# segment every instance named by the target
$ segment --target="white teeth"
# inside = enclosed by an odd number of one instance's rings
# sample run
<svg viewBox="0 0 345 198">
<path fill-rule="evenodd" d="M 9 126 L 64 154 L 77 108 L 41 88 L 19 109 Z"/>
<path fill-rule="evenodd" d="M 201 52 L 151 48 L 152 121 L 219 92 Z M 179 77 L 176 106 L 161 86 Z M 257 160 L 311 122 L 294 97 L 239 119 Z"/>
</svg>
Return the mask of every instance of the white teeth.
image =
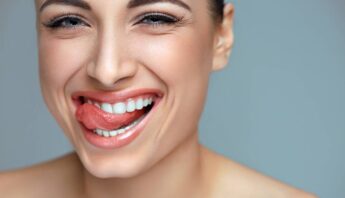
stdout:
<svg viewBox="0 0 345 198">
<path fill-rule="evenodd" d="M 110 135 L 111 137 L 115 137 L 118 133 L 118 131 L 116 130 L 112 131 L 110 131 Z"/>
<path fill-rule="evenodd" d="M 102 110 L 109 113 L 113 113 L 113 109 L 111 104 L 107 103 L 102 103 L 101 108 Z"/>
<path fill-rule="evenodd" d="M 96 129 L 96 133 L 101 136 L 103 135 L 103 131 L 100 129 Z"/>
<path fill-rule="evenodd" d="M 145 99 L 143 103 L 143 105 L 144 107 L 148 106 L 149 102 L 149 99 Z"/>
<path fill-rule="evenodd" d="M 126 132 L 126 130 L 124 129 L 119 129 L 118 132 L 118 134 L 122 134 Z"/>
<path fill-rule="evenodd" d="M 95 105 L 97 107 L 108 113 L 117 114 L 121 115 L 127 112 L 133 112 L 136 110 L 142 110 L 143 108 L 148 106 L 152 104 L 153 100 L 153 97 L 149 97 L 151 98 L 146 98 L 130 99 L 126 101 L 128 102 L 119 102 L 114 104 L 106 103 L 100 103 L 93 101 L 89 99 L 86 100 L 86 103 Z"/>
<path fill-rule="evenodd" d="M 136 108 L 137 110 L 141 110 L 143 107 L 143 102 L 144 102 L 142 98 L 139 98 L 136 102 Z"/>
<path fill-rule="evenodd" d="M 103 136 L 105 137 L 109 137 L 110 135 L 111 134 L 107 131 L 103 130 Z"/>
<path fill-rule="evenodd" d="M 130 124 L 129 126 L 125 127 L 124 130 L 125 131 L 126 131 L 132 127 Z"/>
<path fill-rule="evenodd" d="M 124 103 L 115 103 L 117 104 L 113 105 L 113 112 L 116 114 L 123 114 L 127 111 L 126 104 Z"/>
<path fill-rule="evenodd" d="M 127 104 L 127 112 L 131 112 L 135 111 L 136 107 L 135 101 L 133 100 L 129 100 Z"/>
</svg>

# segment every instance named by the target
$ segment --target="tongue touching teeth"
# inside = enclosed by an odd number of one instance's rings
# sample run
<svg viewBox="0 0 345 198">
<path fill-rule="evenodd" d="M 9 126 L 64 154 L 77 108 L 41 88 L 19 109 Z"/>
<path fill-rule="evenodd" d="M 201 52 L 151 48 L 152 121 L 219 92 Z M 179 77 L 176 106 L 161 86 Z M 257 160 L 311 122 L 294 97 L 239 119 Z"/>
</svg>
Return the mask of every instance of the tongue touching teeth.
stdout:
<svg viewBox="0 0 345 198">
<path fill-rule="evenodd" d="M 109 131 L 100 129 L 96 129 L 95 128 L 94 133 L 100 136 L 107 137 L 114 137 L 118 135 L 120 135 L 126 132 L 138 124 L 145 116 L 145 115 L 141 117 L 129 125 L 116 130 Z"/>
<path fill-rule="evenodd" d="M 133 127 L 137 125 L 148 113 L 152 107 L 154 100 L 154 96 L 143 96 L 134 99 L 132 98 L 119 102 L 113 104 L 107 103 L 100 103 L 86 98 L 82 101 L 87 104 L 81 106 L 78 110 L 76 114 L 79 121 L 83 123 L 85 127 L 91 130 L 96 134 L 103 137 L 114 137 L 122 134 L 129 130 Z M 105 113 L 107 114 L 103 114 L 102 111 Z M 93 106 L 97 108 L 91 107 Z"/>
<path fill-rule="evenodd" d="M 151 97 L 149 98 L 144 98 L 146 99 L 141 98 L 135 99 L 137 100 L 131 99 L 130 99 L 126 102 L 119 102 L 114 104 L 106 103 L 100 103 L 92 101 L 89 99 L 88 98 L 87 103 L 92 104 L 96 106 L 104 111 L 108 113 L 116 114 L 120 115 L 125 113 L 128 112 L 133 112 L 136 110 L 140 110 L 152 104 L 153 100 L 153 98 Z"/>
</svg>

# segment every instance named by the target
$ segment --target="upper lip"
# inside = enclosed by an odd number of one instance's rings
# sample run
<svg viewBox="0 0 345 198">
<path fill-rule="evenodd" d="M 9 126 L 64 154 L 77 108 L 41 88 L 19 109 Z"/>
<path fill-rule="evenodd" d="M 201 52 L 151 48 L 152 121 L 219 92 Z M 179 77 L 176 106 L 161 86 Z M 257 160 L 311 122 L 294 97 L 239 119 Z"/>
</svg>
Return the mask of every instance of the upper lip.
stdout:
<svg viewBox="0 0 345 198">
<path fill-rule="evenodd" d="M 141 88 L 143 89 L 128 90 L 115 92 L 95 91 L 79 91 L 75 92 L 71 95 L 73 100 L 77 100 L 81 97 L 85 97 L 94 101 L 108 103 L 113 103 L 126 100 L 132 98 L 142 95 L 147 95 L 151 94 L 156 96 L 157 97 L 162 97 L 163 93 L 159 90 L 157 89 L 145 88 Z"/>
</svg>

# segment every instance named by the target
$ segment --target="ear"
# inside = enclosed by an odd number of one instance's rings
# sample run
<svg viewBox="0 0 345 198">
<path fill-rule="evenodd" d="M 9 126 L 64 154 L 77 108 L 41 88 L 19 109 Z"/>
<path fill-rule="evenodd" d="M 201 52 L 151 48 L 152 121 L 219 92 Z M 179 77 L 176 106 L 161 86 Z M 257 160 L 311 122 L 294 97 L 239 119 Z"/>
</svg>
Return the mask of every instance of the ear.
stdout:
<svg viewBox="0 0 345 198">
<path fill-rule="evenodd" d="M 233 30 L 233 26 L 234 8 L 232 4 L 229 3 L 224 6 L 224 11 L 223 20 L 218 26 L 216 30 L 214 41 L 214 54 L 212 70 L 215 71 L 220 70 L 224 68 L 228 62 L 228 59 L 231 53 L 232 48 L 234 40 Z"/>
</svg>

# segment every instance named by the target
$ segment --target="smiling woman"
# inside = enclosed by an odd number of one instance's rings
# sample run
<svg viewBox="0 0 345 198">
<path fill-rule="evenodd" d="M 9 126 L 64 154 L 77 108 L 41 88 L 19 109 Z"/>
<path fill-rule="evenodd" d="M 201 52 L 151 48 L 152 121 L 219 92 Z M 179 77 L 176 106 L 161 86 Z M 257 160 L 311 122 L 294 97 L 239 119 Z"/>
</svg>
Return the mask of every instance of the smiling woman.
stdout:
<svg viewBox="0 0 345 198">
<path fill-rule="evenodd" d="M 209 150 L 198 142 L 198 125 L 205 102 L 210 73 L 221 69 L 226 65 L 233 42 L 232 26 L 234 11 L 232 4 L 225 4 L 221 1 L 203 0 L 123 0 L 119 1 L 101 0 L 36 0 L 41 91 L 48 108 L 73 146 L 75 152 L 52 161 L 24 169 L 0 174 L 0 192 L 3 197 L 145 197 L 153 198 L 182 197 L 313 197 L 308 194 L 244 167 Z"/>
</svg>

